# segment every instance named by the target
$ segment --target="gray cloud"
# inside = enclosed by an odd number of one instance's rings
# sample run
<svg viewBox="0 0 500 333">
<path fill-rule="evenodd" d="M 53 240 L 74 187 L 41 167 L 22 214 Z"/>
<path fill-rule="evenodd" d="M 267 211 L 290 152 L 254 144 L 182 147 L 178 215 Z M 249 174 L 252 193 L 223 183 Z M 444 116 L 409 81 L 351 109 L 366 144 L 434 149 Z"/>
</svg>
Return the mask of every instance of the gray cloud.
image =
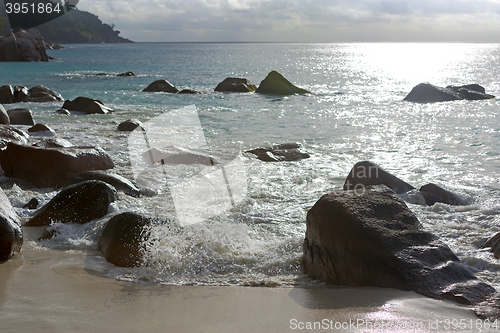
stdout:
<svg viewBox="0 0 500 333">
<path fill-rule="evenodd" d="M 222 41 L 313 41 L 318 42 L 353 41 L 442 40 L 499 41 L 500 37 L 496 36 L 500 28 L 500 1 L 494 0 L 331 0 L 197 0 L 98 0 L 84 0 L 79 2 L 79 7 L 97 14 L 105 22 L 114 23 L 124 36 L 137 40 L 176 41 L 180 40 L 193 41 L 201 40 Z"/>
</svg>

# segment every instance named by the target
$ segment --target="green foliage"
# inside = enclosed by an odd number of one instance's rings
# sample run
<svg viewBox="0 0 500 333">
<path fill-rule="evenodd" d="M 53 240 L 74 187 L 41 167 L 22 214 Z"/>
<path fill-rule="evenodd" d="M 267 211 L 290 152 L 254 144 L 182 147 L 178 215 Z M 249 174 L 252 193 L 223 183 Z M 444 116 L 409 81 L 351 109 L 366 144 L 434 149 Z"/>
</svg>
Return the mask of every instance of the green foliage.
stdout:
<svg viewBox="0 0 500 333">
<path fill-rule="evenodd" d="M 130 42 L 119 36 L 120 31 L 114 31 L 112 27 L 102 22 L 96 15 L 75 9 L 54 20 L 39 26 L 37 28 L 44 37 L 45 41 L 62 44 L 69 43 L 105 43 Z"/>
<path fill-rule="evenodd" d="M 39 30 L 46 42 L 62 44 L 73 43 L 115 43 L 132 42 L 119 36 L 119 31 L 114 30 L 114 27 L 104 23 L 95 15 L 85 11 L 81 11 L 75 8 L 70 11 L 66 14 L 44 24 L 34 27 Z M 0 1 L 0 20 L 2 19 L 5 24 L 3 34 L 7 33 L 10 28 L 6 15 L 3 1 Z M 0 34 L 2 34 L 2 22 L 0 21 Z"/>
</svg>

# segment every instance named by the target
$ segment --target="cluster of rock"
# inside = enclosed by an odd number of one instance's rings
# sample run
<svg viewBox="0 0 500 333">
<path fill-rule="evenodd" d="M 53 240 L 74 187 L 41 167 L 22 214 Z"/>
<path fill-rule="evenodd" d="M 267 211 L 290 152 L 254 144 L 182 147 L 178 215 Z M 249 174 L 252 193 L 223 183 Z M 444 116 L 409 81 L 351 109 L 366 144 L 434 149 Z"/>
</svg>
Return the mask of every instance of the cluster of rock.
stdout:
<svg viewBox="0 0 500 333">
<path fill-rule="evenodd" d="M 246 78 L 240 78 L 228 77 L 216 86 L 215 91 L 220 92 L 254 92 L 262 94 L 284 95 L 301 94 L 310 94 L 310 92 L 294 85 L 281 74 L 275 71 L 271 71 L 258 87 Z M 180 90 L 166 80 L 157 80 L 143 90 L 145 92 L 156 92 L 179 93 L 195 94 L 200 93 L 193 90 L 187 89 Z"/>
<path fill-rule="evenodd" d="M 485 88 L 477 84 L 473 84 L 460 86 L 448 86 L 445 88 L 436 86 L 429 83 L 421 83 L 413 88 L 411 92 L 403 99 L 407 101 L 422 103 L 427 103 L 462 100 L 482 100 L 495 98 L 495 96 L 486 93 Z"/>
<path fill-rule="evenodd" d="M 42 85 L 35 86 L 30 89 L 26 87 L 22 86 L 17 86 L 5 85 L 0 87 L 0 104 L 10 104 L 24 102 L 52 102 L 63 101 L 62 96 L 58 93 Z"/>
<path fill-rule="evenodd" d="M 397 194 L 402 195 L 415 190 L 413 186 L 391 174 L 378 165 L 368 161 L 363 161 L 355 164 L 347 177 L 343 187 L 344 190 L 353 190 L 359 192 L 363 191 L 367 186 L 376 185 L 385 185 Z M 468 200 L 459 195 L 432 183 L 420 187 L 418 192 L 424 199 L 426 204 L 430 206 L 438 202 L 451 205 L 464 205 L 468 204 Z"/>
</svg>

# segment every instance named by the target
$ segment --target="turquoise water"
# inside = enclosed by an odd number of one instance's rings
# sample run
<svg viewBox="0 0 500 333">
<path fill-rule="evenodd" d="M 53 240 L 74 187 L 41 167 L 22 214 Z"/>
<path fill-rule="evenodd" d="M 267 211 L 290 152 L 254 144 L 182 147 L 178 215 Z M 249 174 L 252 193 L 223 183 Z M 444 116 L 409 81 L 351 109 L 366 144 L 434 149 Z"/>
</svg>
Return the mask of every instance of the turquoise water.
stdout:
<svg viewBox="0 0 500 333">
<path fill-rule="evenodd" d="M 49 63 L 0 63 L 1 84 L 32 86 L 42 84 L 60 93 L 68 100 L 82 95 L 98 99 L 116 111 L 111 115 L 63 116 L 54 113 L 63 103 L 26 104 L 33 112 L 36 121 L 45 123 L 55 129 L 58 135 L 76 144 L 94 144 L 103 147 L 117 163 L 116 173 L 132 178 L 126 134 L 116 132 L 116 126 L 123 120 L 134 117 L 146 122 L 177 109 L 192 105 L 196 107 L 207 143 L 214 155 L 223 158 L 234 151 L 287 142 L 300 142 L 311 155 L 310 159 L 268 165 L 250 156 L 245 157 L 249 197 L 229 212 L 186 228 L 182 234 L 172 235 L 160 228 L 156 231 L 162 240 L 147 252 L 152 267 L 137 269 L 121 269 L 102 263 L 102 271 L 114 278 L 174 284 L 294 285 L 312 283 L 301 273 L 300 262 L 307 210 L 324 194 L 340 188 L 352 166 L 361 159 L 373 161 L 416 187 L 433 181 L 473 200 L 470 206 L 452 207 L 439 204 L 429 207 L 408 203 L 427 229 L 438 235 L 479 275 L 498 287 L 500 264 L 487 250 L 477 249 L 477 244 L 500 230 L 500 104 L 498 99 L 427 104 L 406 103 L 403 99 L 413 86 L 424 81 L 443 86 L 477 83 L 485 87 L 488 93 L 500 96 L 500 44 L 466 44 L 412 43 L 390 44 L 139 43 L 107 45 L 66 45 L 66 49 L 48 52 L 55 59 Z M 258 85 L 271 70 L 276 70 L 296 85 L 311 91 L 313 95 L 279 97 L 254 94 L 229 94 L 213 92 L 214 87 L 226 77 L 245 77 Z M 96 239 L 105 220 L 100 220 L 83 227 L 56 225 L 61 235 L 39 245 L 28 241 L 30 246 L 86 251 L 98 262 L 102 259 L 97 250 Z M 136 199 L 123 196 L 111 209 L 111 213 L 129 210 L 172 216 L 175 211 L 167 197 L 159 196 Z M 187 88 L 199 91 L 200 95 L 179 95 L 140 92 L 150 83 L 158 79 L 165 79 L 181 89 Z M 35 194 L 49 200 L 54 192 L 31 193 L 15 188 L 8 192 L 21 216 L 28 218 L 31 213 L 19 207 Z M 120 74 L 127 71 L 134 71 L 137 77 L 91 76 L 98 73 Z"/>
</svg>

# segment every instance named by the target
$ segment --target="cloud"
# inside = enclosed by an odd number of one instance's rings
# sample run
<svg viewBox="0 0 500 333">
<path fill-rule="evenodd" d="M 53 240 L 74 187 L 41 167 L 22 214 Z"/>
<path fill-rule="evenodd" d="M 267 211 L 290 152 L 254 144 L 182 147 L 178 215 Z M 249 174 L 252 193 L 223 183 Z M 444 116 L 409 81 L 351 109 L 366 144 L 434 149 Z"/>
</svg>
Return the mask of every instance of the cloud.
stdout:
<svg viewBox="0 0 500 333">
<path fill-rule="evenodd" d="M 79 3 L 79 8 L 96 14 L 106 23 L 114 23 L 124 36 L 135 40 L 150 41 L 313 41 L 321 42 L 350 41 L 442 40 L 500 41 L 494 32 L 500 31 L 500 1 L 492 0 L 253 0 L 117 0 L 84 0 Z"/>
</svg>

